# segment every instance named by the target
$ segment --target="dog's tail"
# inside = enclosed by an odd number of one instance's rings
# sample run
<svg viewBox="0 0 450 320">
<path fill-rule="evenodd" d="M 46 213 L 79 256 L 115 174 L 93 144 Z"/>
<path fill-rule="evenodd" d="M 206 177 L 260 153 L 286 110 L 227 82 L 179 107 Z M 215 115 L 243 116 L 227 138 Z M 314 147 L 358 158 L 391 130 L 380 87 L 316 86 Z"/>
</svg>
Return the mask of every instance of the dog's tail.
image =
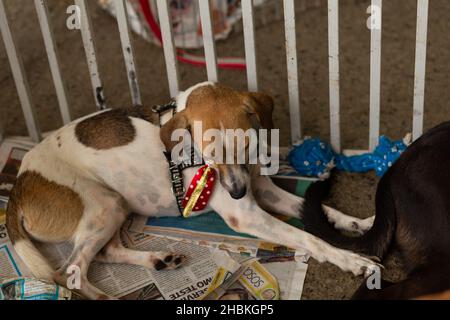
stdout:
<svg viewBox="0 0 450 320">
<path fill-rule="evenodd" d="M 18 255 L 26 265 L 35 278 L 53 281 L 55 271 L 48 261 L 35 246 L 23 226 L 23 214 L 21 209 L 15 202 L 13 196 L 8 203 L 6 215 L 6 225 L 10 239 Z"/>
<path fill-rule="evenodd" d="M 334 246 L 369 256 L 381 258 L 386 254 L 393 237 L 396 225 L 396 218 L 395 207 L 389 184 L 389 171 L 382 179 L 379 184 L 376 196 L 376 215 L 373 227 L 364 235 L 358 238 L 348 237 L 342 234 L 338 231 L 329 223 L 322 206 L 322 199 L 326 197 L 331 187 L 330 178 L 326 181 L 315 183 L 307 190 L 302 218 L 306 231 L 318 237 Z"/>
</svg>

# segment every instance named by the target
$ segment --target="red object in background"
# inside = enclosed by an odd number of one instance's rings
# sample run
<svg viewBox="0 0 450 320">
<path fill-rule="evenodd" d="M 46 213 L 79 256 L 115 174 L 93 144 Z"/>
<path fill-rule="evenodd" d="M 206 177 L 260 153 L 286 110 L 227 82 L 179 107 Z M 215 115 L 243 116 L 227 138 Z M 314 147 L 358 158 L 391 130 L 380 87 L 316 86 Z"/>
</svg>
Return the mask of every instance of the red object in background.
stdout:
<svg viewBox="0 0 450 320">
<path fill-rule="evenodd" d="M 162 33 L 159 25 L 155 20 L 148 0 L 139 0 L 144 15 L 146 19 L 148 24 L 154 35 L 159 41 L 162 47 L 163 46 Z M 206 63 L 203 57 L 188 54 L 184 50 L 178 49 L 177 50 L 178 55 L 177 58 L 180 62 L 188 63 L 192 65 L 200 66 L 205 67 Z M 224 69 L 235 69 L 246 70 L 246 64 L 239 62 L 237 58 L 219 58 L 218 67 Z"/>
</svg>

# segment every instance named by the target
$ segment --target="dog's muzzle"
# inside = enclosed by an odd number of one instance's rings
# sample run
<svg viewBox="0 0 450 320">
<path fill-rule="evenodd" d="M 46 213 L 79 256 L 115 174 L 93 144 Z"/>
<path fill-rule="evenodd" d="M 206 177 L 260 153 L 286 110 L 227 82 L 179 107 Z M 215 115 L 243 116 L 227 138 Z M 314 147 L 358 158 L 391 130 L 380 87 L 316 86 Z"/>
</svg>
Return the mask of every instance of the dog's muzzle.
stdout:
<svg viewBox="0 0 450 320">
<path fill-rule="evenodd" d="M 247 193 L 247 185 L 246 183 L 248 179 L 248 174 L 244 166 L 236 165 L 222 165 L 224 166 L 219 166 L 220 182 L 224 188 L 228 191 L 231 197 L 236 200 L 242 199 Z"/>
</svg>

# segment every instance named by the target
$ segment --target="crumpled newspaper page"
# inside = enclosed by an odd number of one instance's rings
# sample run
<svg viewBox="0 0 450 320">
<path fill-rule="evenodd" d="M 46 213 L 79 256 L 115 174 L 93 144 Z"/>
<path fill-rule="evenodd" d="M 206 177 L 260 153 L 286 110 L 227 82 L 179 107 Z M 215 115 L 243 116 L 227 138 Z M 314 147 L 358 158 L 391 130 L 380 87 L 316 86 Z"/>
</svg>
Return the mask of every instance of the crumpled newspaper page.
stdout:
<svg viewBox="0 0 450 320">
<path fill-rule="evenodd" d="M 0 146 L 0 284 L 6 280 L 30 275 L 29 270 L 18 256 L 14 249 L 11 242 L 5 225 L 6 219 L 6 211 L 9 194 L 15 182 L 17 174 L 19 170 L 22 159 L 26 152 L 32 148 L 34 144 L 26 139 L 18 139 L 6 139 Z"/>
<path fill-rule="evenodd" d="M 72 296 L 72 291 L 53 283 L 33 278 L 16 278 L 18 279 L 7 280 L 0 284 L 0 300 L 70 300 Z"/>
<path fill-rule="evenodd" d="M 185 265 L 177 270 L 165 271 L 150 270 L 140 266 L 93 263 L 89 271 L 88 277 L 93 284 L 108 294 L 123 300 L 202 300 L 211 289 L 211 284 L 220 285 L 225 281 L 251 257 L 258 257 L 259 270 L 245 268 L 247 279 L 265 278 L 273 286 L 280 289 L 274 296 L 265 295 L 265 299 L 276 298 L 287 300 L 300 300 L 307 267 L 305 254 L 268 244 L 261 244 L 258 240 L 239 237 L 233 239 L 234 246 L 222 245 L 212 245 L 209 237 L 197 243 L 184 239 L 175 239 L 166 236 L 136 232 L 132 227 L 135 216 L 131 216 L 122 227 L 122 241 L 125 247 L 143 251 L 165 251 L 181 253 L 188 257 Z M 73 299 L 79 297 L 62 286 L 32 278 L 29 270 L 16 253 L 10 241 L 5 224 L 6 208 L 10 192 L 15 182 L 23 157 L 35 144 L 24 137 L 4 140 L 0 146 L 0 299 L 31 300 L 42 300 Z M 241 277 L 229 285 L 220 298 L 224 300 L 249 300 L 263 298 L 262 291 L 245 285 Z M 72 246 L 69 242 L 56 245 L 36 244 L 56 270 L 71 253 Z M 215 279 L 221 269 L 224 276 L 219 279 Z M 246 240 L 253 245 L 252 250 L 247 247 Z M 197 232 L 191 232 L 191 236 Z"/>
</svg>

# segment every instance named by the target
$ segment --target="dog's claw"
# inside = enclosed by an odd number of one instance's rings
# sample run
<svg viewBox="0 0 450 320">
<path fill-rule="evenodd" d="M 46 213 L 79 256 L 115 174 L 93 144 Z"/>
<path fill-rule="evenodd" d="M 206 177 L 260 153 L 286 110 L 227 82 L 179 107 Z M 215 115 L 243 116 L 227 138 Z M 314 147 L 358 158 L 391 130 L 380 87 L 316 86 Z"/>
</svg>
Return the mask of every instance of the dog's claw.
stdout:
<svg viewBox="0 0 450 320">
<path fill-rule="evenodd" d="M 365 266 L 361 267 L 361 274 L 366 278 L 371 276 L 377 272 L 381 272 L 380 271 L 385 269 L 383 265 L 379 263 L 374 263 L 373 265 L 369 266 Z"/>
<path fill-rule="evenodd" d="M 378 272 L 380 272 L 381 269 L 383 269 L 385 268 L 381 265 L 377 264 L 371 267 L 363 267 L 362 269 L 364 277 L 365 278 L 367 278 L 373 275 Z"/>
<path fill-rule="evenodd" d="M 363 255 L 361 256 L 367 259 L 371 260 L 377 263 L 377 264 L 381 264 L 381 260 L 380 258 L 376 256 L 371 256 Z"/>
<path fill-rule="evenodd" d="M 380 272 L 384 268 L 381 264 L 374 261 L 370 258 L 363 256 L 355 254 L 353 254 L 354 264 L 355 262 L 354 268 L 350 268 L 355 276 L 361 276 L 368 277 L 372 275 L 376 272 Z M 359 264 L 359 268 L 357 267 Z"/>
</svg>

